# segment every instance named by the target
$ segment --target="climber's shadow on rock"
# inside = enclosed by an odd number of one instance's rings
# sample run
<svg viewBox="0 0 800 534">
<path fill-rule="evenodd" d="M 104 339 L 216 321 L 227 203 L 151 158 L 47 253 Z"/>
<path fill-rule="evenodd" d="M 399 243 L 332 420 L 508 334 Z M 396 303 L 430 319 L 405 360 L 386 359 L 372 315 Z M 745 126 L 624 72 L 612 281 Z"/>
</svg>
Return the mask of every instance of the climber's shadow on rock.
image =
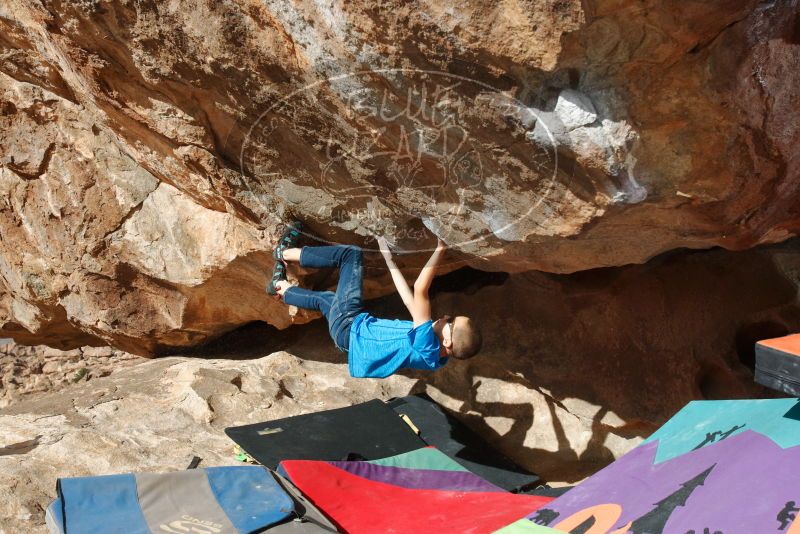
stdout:
<svg viewBox="0 0 800 534">
<path fill-rule="evenodd" d="M 319 319 L 306 324 L 294 326 L 287 329 L 281 330 L 263 322 L 252 322 L 201 346 L 187 349 L 179 353 L 182 355 L 210 359 L 224 359 L 245 360 L 261 358 L 280 351 L 286 351 L 303 359 L 331 363 L 346 363 L 346 356 L 336 350 L 331 341 L 325 320 Z"/>
<path fill-rule="evenodd" d="M 800 254 L 795 242 L 775 247 L 736 253 L 717 251 L 668 253 L 644 265 L 594 270 L 567 275 L 532 272 L 510 275 L 465 269 L 439 278 L 432 294 L 436 314 L 465 314 L 479 320 L 484 339 L 483 351 L 472 360 L 451 362 L 436 373 L 407 371 L 401 373 L 418 381 L 411 392 L 425 392 L 516 463 L 551 481 L 574 482 L 588 476 L 634 446 L 691 400 L 723 398 L 756 398 L 775 395 L 753 383 L 752 371 L 742 350 L 754 337 L 768 337 L 776 328 L 764 329 L 761 325 L 780 325 L 780 331 L 800 331 L 800 308 L 797 303 L 795 275 L 775 263 Z M 344 364 L 347 357 L 333 348 L 324 319 L 280 331 L 265 325 L 250 325 L 197 350 L 194 355 L 217 358 L 258 358 L 283 350 L 305 360 Z M 394 295 L 366 302 L 368 311 L 378 316 L 408 318 L 401 301 Z"/>
</svg>

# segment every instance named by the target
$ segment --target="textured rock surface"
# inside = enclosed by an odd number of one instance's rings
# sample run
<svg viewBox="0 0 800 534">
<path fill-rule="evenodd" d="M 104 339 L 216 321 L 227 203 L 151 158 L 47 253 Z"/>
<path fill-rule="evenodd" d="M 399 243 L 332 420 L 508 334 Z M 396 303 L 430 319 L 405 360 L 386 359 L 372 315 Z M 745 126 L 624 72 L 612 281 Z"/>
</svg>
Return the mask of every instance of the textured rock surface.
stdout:
<svg viewBox="0 0 800 534">
<path fill-rule="evenodd" d="M 440 280 L 435 302 L 437 313 L 464 313 L 481 320 L 486 351 L 461 365 L 450 365 L 426 378 L 431 395 L 454 411 L 464 414 L 465 421 L 505 453 L 548 479 L 576 481 L 596 470 L 649 434 L 692 399 L 753 398 L 775 395 L 753 383 L 754 341 L 800 331 L 800 250 L 796 239 L 785 245 L 736 253 L 719 250 L 666 255 L 641 266 L 596 270 L 567 276 L 530 273 L 507 278 L 488 276 L 482 289 L 454 274 Z M 391 305 L 375 307 L 380 313 L 399 309 L 401 304 L 393 300 Z M 286 349 L 302 357 L 314 358 L 290 344 Z"/>
<path fill-rule="evenodd" d="M 468 362 L 454 362 L 436 373 L 408 373 L 385 380 L 350 379 L 340 353 L 328 341 L 325 325 L 319 320 L 276 336 L 274 327 L 251 325 L 197 350 L 195 359 L 174 357 L 146 361 L 104 377 L 91 376 L 56 393 L 28 396 L 0 410 L 0 532 L 38 532 L 57 477 L 141 470 L 158 471 L 184 468 L 194 454 L 203 457 L 205 465 L 231 463 L 231 444 L 221 432 L 225 426 L 337 407 L 373 398 L 425 391 L 509 456 L 552 481 L 575 482 L 623 454 L 690 400 L 770 396 L 752 381 L 753 340 L 800 330 L 800 305 L 796 297 L 800 278 L 800 249 L 796 240 L 785 245 L 737 253 L 716 251 L 672 254 L 645 265 L 567 275 L 528 274 L 509 277 L 496 274 L 453 273 L 436 281 L 437 311 L 469 313 L 483 320 L 488 350 Z M 401 303 L 386 297 L 370 303 L 376 313 L 397 314 Z"/>
<path fill-rule="evenodd" d="M 164 472 L 185 468 L 194 455 L 201 456 L 204 466 L 236 464 L 232 443 L 223 433 L 224 427 L 342 406 L 377 397 L 384 398 L 407 394 L 415 380 L 398 376 L 386 381 L 360 381 L 349 378 L 343 365 L 302 361 L 286 353 L 277 353 L 261 359 L 238 362 L 193 360 L 182 358 L 167 358 L 146 362 L 112 375 L 0 410 L 0 497 L 0 533 L 44 532 L 44 509 L 54 495 L 55 482 L 58 477 L 138 471 Z"/>
<path fill-rule="evenodd" d="M 44 393 L 56 391 L 71 384 L 88 381 L 109 375 L 115 371 L 143 361 L 140 357 L 106 347 L 84 347 L 67 351 L 62 351 L 45 346 L 23 346 L 12 343 L 0 344 L 0 407 L 5 407 L 20 400 Z"/>
<path fill-rule="evenodd" d="M 261 295 L 279 220 L 294 212 L 322 239 L 360 243 L 377 222 L 405 250 L 426 248 L 437 234 L 462 251 L 461 259 L 488 270 L 565 272 L 644 261 L 667 249 L 719 245 L 734 249 L 785 239 L 797 231 L 799 59 L 797 1 L 715 0 L 674 3 L 594 0 L 381 3 L 296 1 L 68 2 L 0 1 L 0 335 L 67 348 L 106 343 L 144 355 L 194 344 L 249 321 L 261 319 L 281 328 L 300 320 Z"/>
</svg>

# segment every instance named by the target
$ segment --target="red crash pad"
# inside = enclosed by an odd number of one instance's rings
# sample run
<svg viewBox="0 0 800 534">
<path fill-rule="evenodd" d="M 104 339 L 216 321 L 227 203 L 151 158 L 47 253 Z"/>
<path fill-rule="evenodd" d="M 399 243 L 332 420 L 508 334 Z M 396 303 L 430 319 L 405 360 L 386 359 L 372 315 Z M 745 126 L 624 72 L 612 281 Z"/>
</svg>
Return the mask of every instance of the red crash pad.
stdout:
<svg viewBox="0 0 800 534">
<path fill-rule="evenodd" d="M 425 532 L 464 534 L 490 533 L 523 517 L 552 501 L 550 497 L 522 495 L 500 492 L 467 492 L 406 488 L 362 478 L 325 462 L 303 460 L 283 461 L 280 468 L 301 491 L 335 523 L 344 531 L 353 534 L 365 533 L 418 534 Z"/>
</svg>

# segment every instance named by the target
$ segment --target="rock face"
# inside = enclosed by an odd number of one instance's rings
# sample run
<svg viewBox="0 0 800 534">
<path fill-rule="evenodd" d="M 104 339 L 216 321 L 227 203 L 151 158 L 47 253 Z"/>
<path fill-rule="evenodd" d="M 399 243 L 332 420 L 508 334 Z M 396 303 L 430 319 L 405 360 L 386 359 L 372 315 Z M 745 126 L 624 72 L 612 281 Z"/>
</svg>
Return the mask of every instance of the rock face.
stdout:
<svg viewBox="0 0 800 534">
<path fill-rule="evenodd" d="M 107 474 L 136 471 L 164 472 L 184 469 L 195 454 L 202 458 L 202 466 L 234 465 L 233 443 L 223 433 L 224 427 L 347 405 L 377 397 L 383 398 L 407 394 L 414 381 L 403 376 L 380 382 L 361 382 L 348 378 L 342 365 L 304 362 L 286 353 L 278 353 L 258 360 L 234 362 L 166 358 L 148 362 L 116 372 L 112 376 L 69 387 L 61 392 L 22 402 L 0 412 L 0 428 L 3 436 L 0 451 L 0 474 L 2 502 L 0 506 L 0 532 L 44 533 L 44 510 L 54 496 L 57 477 Z"/>
<path fill-rule="evenodd" d="M 452 362 L 436 373 L 408 372 L 383 380 L 350 378 L 341 355 L 330 343 L 322 320 L 295 327 L 279 337 L 271 327 L 251 325 L 197 350 L 194 358 L 174 357 L 146 360 L 103 377 L 93 374 L 52 394 L 25 397 L 0 410 L 0 532 L 42 532 L 43 509 L 53 497 L 56 477 L 106 474 L 130 471 L 165 471 L 184 468 L 194 454 L 203 457 L 203 465 L 232 464 L 231 442 L 222 434 L 224 427 L 343 406 L 373 398 L 387 398 L 425 391 L 511 458 L 550 481 L 575 483 L 629 450 L 690 400 L 770 396 L 752 381 L 753 340 L 800 330 L 800 309 L 796 289 L 800 281 L 800 248 L 794 243 L 738 253 L 719 251 L 672 254 L 647 264 L 565 276 L 540 273 L 514 276 L 487 274 L 476 284 L 474 274 L 453 273 L 436 281 L 437 311 L 462 312 L 482 319 L 488 350 L 467 362 Z M 391 315 L 402 305 L 392 297 L 370 303 L 375 312 Z"/>
<path fill-rule="evenodd" d="M 457 250 L 452 258 L 485 270 L 566 272 L 640 262 L 677 247 L 738 249 L 786 239 L 797 232 L 799 44 L 796 1 L 705 0 L 671 3 L 595 0 L 472 2 L 304 2 L 300 1 L 68 2 L 0 1 L 0 336 L 66 348 L 106 343 L 143 355 L 193 345 L 250 321 L 261 320 L 281 328 L 303 320 L 262 295 L 278 224 L 293 214 L 308 222 L 309 232 L 318 240 L 366 244 L 369 232 L 385 233 L 406 252 L 428 248 L 437 234 Z M 371 287 L 374 295 L 388 287 L 385 279 Z M 423 254 L 414 254 L 407 264 L 420 265 Z"/>
<path fill-rule="evenodd" d="M 457 362 L 425 377 L 429 394 L 462 417 L 466 423 L 509 456 L 548 479 L 573 482 L 591 474 L 646 437 L 692 399 L 758 398 L 775 394 L 753 383 L 754 341 L 800 331 L 800 303 L 796 292 L 800 282 L 800 250 L 796 239 L 784 245 L 736 253 L 721 251 L 675 253 L 657 258 L 646 265 L 604 269 L 567 275 L 532 273 L 502 277 L 486 275 L 482 288 L 454 274 L 441 278 L 435 298 L 436 313 L 465 314 L 480 320 L 486 350 L 467 362 Z M 375 310 L 388 315 L 403 306 L 394 299 Z M 290 343 L 285 349 L 303 357 L 315 357 Z"/>
<path fill-rule="evenodd" d="M 61 389 L 71 384 L 107 376 L 114 371 L 141 362 L 141 357 L 106 347 L 84 347 L 67 351 L 62 351 L 45 346 L 22 346 L 12 343 L 0 344 L 0 407 L 5 407 L 22 399 Z"/>
</svg>

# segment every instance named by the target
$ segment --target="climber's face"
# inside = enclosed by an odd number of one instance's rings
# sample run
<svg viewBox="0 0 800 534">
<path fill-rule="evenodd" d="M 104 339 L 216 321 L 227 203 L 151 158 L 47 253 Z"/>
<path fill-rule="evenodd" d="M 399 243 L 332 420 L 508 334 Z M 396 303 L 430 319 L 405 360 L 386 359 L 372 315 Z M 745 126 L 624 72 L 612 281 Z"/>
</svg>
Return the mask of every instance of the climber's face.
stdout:
<svg viewBox="0 0 800 534">
<path fill-rule="evenodd" d="M 439 338 L 441 346 L 441 355 L 448 357 L 452 355 L 453 337 L 454 330 L 456 327 L 456 317 L 448 315 L 444 315 L 438 319 L 433 324 L 433 329 Z"/>
</svg>

